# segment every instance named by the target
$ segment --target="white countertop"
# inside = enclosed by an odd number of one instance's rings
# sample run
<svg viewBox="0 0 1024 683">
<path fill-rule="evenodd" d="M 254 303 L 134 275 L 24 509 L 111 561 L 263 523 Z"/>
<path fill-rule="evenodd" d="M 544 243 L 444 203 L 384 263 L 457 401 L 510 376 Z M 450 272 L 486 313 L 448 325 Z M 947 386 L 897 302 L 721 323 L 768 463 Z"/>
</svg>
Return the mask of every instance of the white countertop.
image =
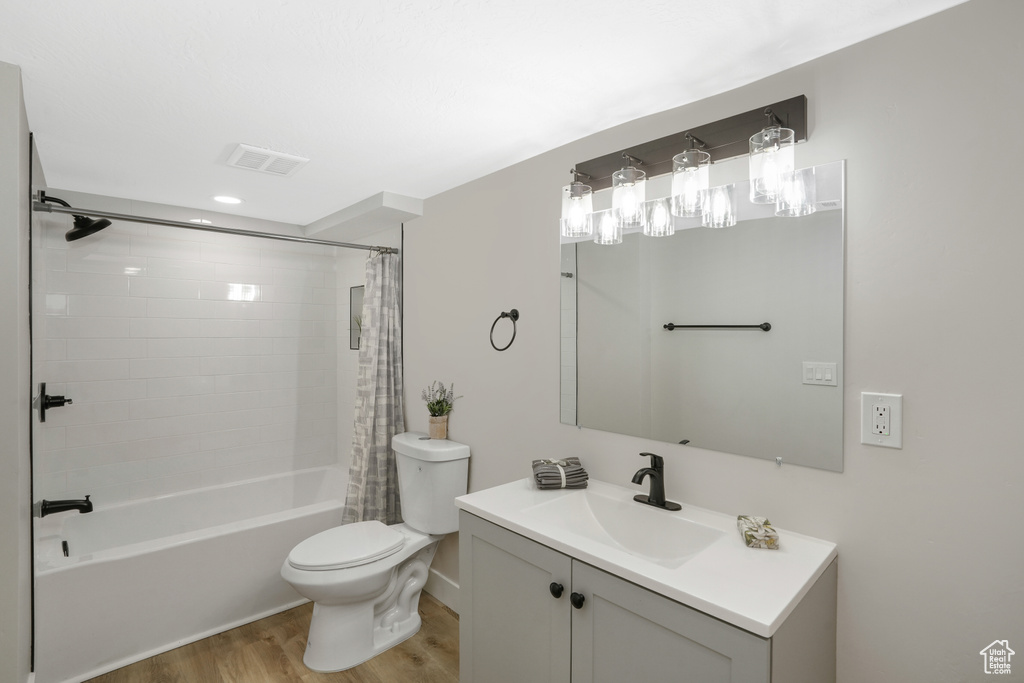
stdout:
<svg viewBox="0 0 1024 683">
<path fill-rule="evenodd" d="M 564 496 L 582 495 L 584 490 L 539 490 L 529 478 L 458 497 L 455 503 L 459 508 L 593 566 L 763 637 L 771 637 L 837 555 L 834 543 L 777 528 L 780 548 L 772 550 L 747 548 L 736 526 L 736 516 L 687 505 L 677 512 L 649 508 L 655 515 L 672 515 L 719 531 L 723 534 L 705 548 L 681 562 L 667 563 L 574 532 L 571 521 L 541 514 L 531 508 Z M 636 490 L 591 480 L 588 488 L 593 493 L 622 500 L 644 508 L 650 507 L 631 501 Z M 653 528 L 636 530 L 638 534 L 657 534 L 657 517 L 651 517 Z"/>
</svg>

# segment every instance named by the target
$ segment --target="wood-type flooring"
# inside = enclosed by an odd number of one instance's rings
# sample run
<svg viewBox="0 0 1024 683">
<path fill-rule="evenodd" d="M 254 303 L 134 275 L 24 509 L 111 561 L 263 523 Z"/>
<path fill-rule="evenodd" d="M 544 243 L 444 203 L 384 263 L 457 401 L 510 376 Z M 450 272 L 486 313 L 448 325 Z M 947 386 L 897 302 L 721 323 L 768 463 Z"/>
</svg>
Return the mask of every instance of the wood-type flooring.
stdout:
<svg viewBox="0 0 1024 683">
<path fill-rule="evenodd" d="M 302 662 L 312 610 L 312 602 L 301 606 L 161 654 L 92 679 L 89 683 L 414 683 L 457 683 L 459 672 L 459 620 L 433 597 L 423 592 L 419 607 L 423 626 L 416 635 L 367 662 L 346 671 L 326 674 L 309 671 Z"/>
</svg>

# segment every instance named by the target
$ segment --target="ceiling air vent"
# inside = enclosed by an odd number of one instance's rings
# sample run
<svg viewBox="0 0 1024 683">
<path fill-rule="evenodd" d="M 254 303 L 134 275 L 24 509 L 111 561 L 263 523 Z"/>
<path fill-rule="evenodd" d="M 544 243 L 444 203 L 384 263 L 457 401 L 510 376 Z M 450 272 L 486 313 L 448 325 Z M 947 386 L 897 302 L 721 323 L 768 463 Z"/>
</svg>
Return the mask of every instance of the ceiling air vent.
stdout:
<svg viewBox="0 0 1024 683">
<path fill-rule="evenodd" d="M 229 166 L 253 170 L 280 176 L 289 176 L 307 163 L 310 159 L 244 144 L 239 144 L 237 148 L 233 151 L 227 162 Z"/>
</svg>

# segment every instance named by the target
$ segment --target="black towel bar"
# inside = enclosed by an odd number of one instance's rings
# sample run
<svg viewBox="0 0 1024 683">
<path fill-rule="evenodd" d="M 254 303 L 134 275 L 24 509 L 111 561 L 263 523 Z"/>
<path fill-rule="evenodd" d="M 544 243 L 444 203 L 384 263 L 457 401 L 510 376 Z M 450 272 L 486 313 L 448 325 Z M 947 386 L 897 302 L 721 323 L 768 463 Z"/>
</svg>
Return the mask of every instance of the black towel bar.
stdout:
<svg viewBox="0 0 1024 683">
<path fill-rule="evenodd" d="M 722 328 L 729 329 L 749 329 L 758 328 L 766 332 L 770 330 L 772 326 L 769 322 L 765 322 L 757 325 L 681 325 L 672 323 L 668 323 L 663 326 L 666 330 L 671 331 L 684 328 L 689 329 L 695 328 L 708 329 L 718 329 Z"/>
</svg>

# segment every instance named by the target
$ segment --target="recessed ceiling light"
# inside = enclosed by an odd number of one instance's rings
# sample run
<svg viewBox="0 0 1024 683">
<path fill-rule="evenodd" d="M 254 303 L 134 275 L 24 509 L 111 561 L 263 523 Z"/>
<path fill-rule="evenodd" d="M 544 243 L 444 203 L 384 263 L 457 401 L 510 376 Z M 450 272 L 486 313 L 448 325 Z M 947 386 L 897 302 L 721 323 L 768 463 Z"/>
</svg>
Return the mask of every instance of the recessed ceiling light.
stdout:
<svg viewBox="0 0 1024 683">
<path fill-rule="evenodd" d="M 222 195 L 212 197 L 216 201 L 227 204 L 240 204 L 243 200 L 235 197 L 223 195 Z"/>
<path fill-rule="evenodd" d="M 200 218 L 193 218 L 195 219 L 190 219 L 189 222 L 207 225 L 212 224 L 212 221 L 206 219 Z"/>
</svg>

